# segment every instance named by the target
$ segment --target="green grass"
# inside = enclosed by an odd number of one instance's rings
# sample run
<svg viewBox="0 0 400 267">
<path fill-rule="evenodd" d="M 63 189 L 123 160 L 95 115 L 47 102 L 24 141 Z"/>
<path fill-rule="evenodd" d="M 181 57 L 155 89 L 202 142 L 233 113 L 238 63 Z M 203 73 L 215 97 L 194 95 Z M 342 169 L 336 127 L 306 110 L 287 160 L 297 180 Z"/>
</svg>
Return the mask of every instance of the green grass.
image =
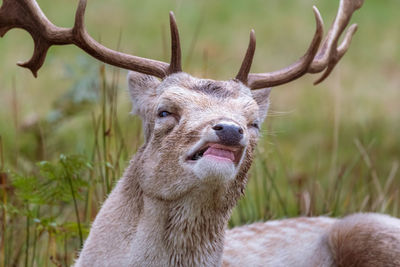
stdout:
<svg viewBox="0 0 400 267">
<path fill-rule="evenodd" d="M 0 266 L 67 266 L 71 264 L 102 202 L 142 142 L 141 123 L 138 118 L 129 116 L 130 104 L 125 82 L 125 71 L 102 66 L 72 46 L 52 47 L 37 80 L 26 70 L 15 66 L 16 61 L 28 59 L 32 52 L 32 40 L 22 30 L 13 30 L 0 40 L 0 213 Z M 263 128 L 263 137 L 259 144 L 246 194 L 232 214 L 230 227 L 255 221 L 304 215 L 320 215 L 341 216 L 358 211 L 375 211 L 400 216 L 400 141 L 400 53 L 398 27 L 398 12 L 400 4 L 397 0 L 366 1 L 362 9 L 355 14 L 353 20 L 359 24 L 359 29 L 347 54 L 324 83 L 315 87 L 310 84 L 318 77 L 309 75 L 293 83 L 273 89 L 271 111 Z M 229 79 L 236 74 L 247 45 L 249 30 L 255 28 L 257 36 L 257 50 L 252 71 L 258 72 L 275 70 L 290 64 L 304 53 L 314 31 L 314 20 L 311 10 L 312 3 L 318 5 L 327 26 L 332 20 L 338 7 L 336 1 L 234 1 L 230 0 L 212 1 L 119 0 L 113 1 L 89 1 L 86 22 L 89 32 L 107 46 L 138 55 L 168 61 L 168 11 L 173 10 L 177 17 L 183 48 L 184 70 L 197 76 L 218 79 Z M 76 1 L 58 0 L 39 0 L 39 4 L 50 19 L 59 26 L 71 26 Z"/>
</svg>

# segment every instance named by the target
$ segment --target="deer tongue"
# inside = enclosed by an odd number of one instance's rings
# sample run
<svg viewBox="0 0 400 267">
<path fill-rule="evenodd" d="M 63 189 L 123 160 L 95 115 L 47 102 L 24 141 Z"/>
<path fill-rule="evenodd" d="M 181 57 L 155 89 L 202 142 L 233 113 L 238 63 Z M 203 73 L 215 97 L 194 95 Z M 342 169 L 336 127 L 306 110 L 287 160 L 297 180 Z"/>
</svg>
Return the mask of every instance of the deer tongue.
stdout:
<svg viewBox="0 0 400 267">
<path fill-rule="evenodd" d="M 233 152 L 229 150 L 212 146 L 211 146 L 205 151 L 203 156 L 207 156 L 208 155 L 224 159 L 227 159 L 233 161 L 235 160 L 235 157 Z"/>
</svg>

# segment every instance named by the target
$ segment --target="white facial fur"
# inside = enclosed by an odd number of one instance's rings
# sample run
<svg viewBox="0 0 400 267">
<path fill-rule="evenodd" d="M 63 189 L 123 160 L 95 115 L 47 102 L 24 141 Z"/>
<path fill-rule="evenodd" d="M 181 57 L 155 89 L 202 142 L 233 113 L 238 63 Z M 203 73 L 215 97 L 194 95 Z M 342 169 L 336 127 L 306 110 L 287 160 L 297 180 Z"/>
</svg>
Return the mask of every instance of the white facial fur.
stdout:
<svg viewBox="0 0 400 267">
<path fill-rule="evenodd" d="M 143 153 L 144 161 L 144 172 L 148 178 L 141 181 L 142 188 L 155 197 L 165 199 L 175 199 L 181 197 L 194 188 L 200 188 L 202 184 L 207 183 L 225 184 L 235 180 L 243 166 L 245 156 L 249 157 L 253 150 L 248 148 L 250 143 L 254 146 L 259 135 L 259 131 L 253 124 L 261 124 L 266 115 L 269 103 L 269 90 L 260 90 L 253 92 L 242 84 L 235 81 L 222 82 L 195 78 L 185 73 L 172 74 L 162 82 L 150 76 L 131 72 L 128 79 L 133 103 L 133 111 L 142 117 L 144 124 L 146 142 Z M 212 127 L 218 123 L 223 123 L 227 125 L 234 125 L 243 129 L 243 137 L 235 155 L 235 162 L 219 160 L 214 157 L 205 156 L 195 161 L 188 160 L 188 156 L 203 146 L 220 143 L 219 139 Z M 160 117 L 159 114 L 164 111 L 168 112 L 168 116 Z M 246 165 L 252 163 L 247 160 Z"/>
</svg>

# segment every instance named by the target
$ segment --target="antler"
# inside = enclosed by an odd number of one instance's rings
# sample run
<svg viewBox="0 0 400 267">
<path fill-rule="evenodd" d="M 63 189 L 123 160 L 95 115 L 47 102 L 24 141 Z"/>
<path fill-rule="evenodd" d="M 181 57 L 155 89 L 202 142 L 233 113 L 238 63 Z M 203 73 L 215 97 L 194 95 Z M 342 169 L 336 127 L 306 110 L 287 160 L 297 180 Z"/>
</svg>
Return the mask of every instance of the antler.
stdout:
<svg viewBox="0 0 400 267">
<path fill-rule="evenodd" d="M 350 26 L 345 35 L 343 42 L 338 46 L 338 40 L 349 22 L 353 13 L 362 6 L 364 0 L 341 0 L 339 6 L 338 13 L 325 38 L 320 49 L 318 50 L 322 39 L 323 31 L 323 22 L 318 10 L 314 5 L 313 9 L 317 25 L 314 37 L 307 51 L 302 58 L 293 64 L 283 69 L 269 73 L 249 73 L 250 68 L 254 53 L 255 45 L 255 36 L 251 37 L 254 41 L 250 41 L 248 50 L 236 79 L 246 84 L 252 89 L 257 89 L 275 86 L 287 83 L 300 77 L 307 73 L 317 73 L 326 70 L 322 75 L 314 84 L 322 82 L 331 72 L 337 63 L 342 57 L 348 49 L 353 36 L 357 29 L 356 23 Z"/>
<path fill-rule="evenodd" d="M 18 63 L 19 66 L 30 69 L 34 76 L 37 77 L 37 72 L 44 63 L 48 49 L 53 45 L 61 45 L 74 44 L 92 56 L 101 61 L 115 66 L 155 76 L 161 78 L 173 73 L 182 71 L 181 64 L 181 56 L 179 35 L 174 15 L 171 11 L 170 13 L 171 43 L 171 64 L 155 60 L 130 55 L 115 51 L 105 47 L 93 39 L 87 32 L 84 26 L 84 16 L 87 0 L 80 0 L 77 9 L 73 28 L 65 28 L 57 27 L 48 20 L 40 8 L 35 0 L 3 0 L 3 4 L 0 9 L 0 37 L 4 36 L 6 32 L 13 28 L 21 28 L 29 32 L 34 41 L 34 51 L 33 55 L 29 61 L 22 63 Z"/>
</svg>

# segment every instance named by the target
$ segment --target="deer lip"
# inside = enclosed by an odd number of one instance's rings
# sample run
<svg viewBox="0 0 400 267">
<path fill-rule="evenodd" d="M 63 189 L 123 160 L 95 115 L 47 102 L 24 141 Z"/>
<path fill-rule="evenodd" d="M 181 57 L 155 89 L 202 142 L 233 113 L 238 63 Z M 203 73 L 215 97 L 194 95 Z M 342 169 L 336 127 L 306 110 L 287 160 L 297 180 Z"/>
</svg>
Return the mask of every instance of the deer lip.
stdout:
<svg viewBox="0 0 400 267">
<path fill-rule="evenodd" d="M 206 156 L 214 157 L 214 158 L 227 161 L 230 161 L 236 164 L 239 162 L 243 151 L 243 148 L 239 147 L 233 147 L 220 144 L 216 143 L 208 143 L 200 148 L 190 155 L 188 156 L 187 160 L 193 162 L 198 160 Z"/>
</svg>

